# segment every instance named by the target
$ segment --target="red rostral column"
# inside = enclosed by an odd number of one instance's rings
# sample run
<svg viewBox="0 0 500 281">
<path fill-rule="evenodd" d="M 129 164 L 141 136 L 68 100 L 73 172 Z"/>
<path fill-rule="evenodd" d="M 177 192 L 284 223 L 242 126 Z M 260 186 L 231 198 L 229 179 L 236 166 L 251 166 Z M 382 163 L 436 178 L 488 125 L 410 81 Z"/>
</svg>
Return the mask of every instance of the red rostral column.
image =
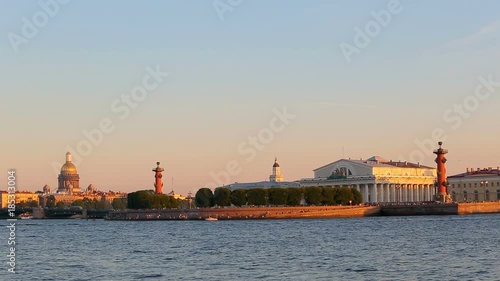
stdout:
<svg viewBox="0 0 500 281">
<path fill-rule="evenodd" d="M 446 197 L 447 193 L 447 187 L 448 185 L 446 171 L 446 165 L 447 159 L 445 158 L 445 154 L 447 154 L 449 150 L 444 149 L 441 147 L 443 143 L 439 141 L 439 149 L 435 150 L 434 152 L 437 156 L 436 160 L 435 160 L 437 164 L 437 193 L 436 197 L 437 201 L 444 201 Z"/>
<path fill-rule="evenodd" d="M 158 194 L 162 194 L 162 189 L 163 185 L 162 178 L 163 177 L 162 172 L 165 170 L 162 168 L 160 168 L 160 162 L 157 162 L 157 167 L 152 170 L 153 171 L 155 172 L 155 185 L 154 183 L 155 189 L 155 193 Z"/>
</svg>

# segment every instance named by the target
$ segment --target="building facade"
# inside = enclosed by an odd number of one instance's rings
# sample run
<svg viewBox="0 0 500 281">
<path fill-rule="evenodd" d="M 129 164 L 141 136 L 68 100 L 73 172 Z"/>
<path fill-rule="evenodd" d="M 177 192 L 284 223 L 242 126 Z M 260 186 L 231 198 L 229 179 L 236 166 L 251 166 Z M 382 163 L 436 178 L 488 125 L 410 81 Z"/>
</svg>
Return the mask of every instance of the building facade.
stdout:
<svg viewBox="0 0 500 281">
<path fill-rule="evenodd" d="M 35 202 L 39 205 L 39 195 L 36 193 L 25 191 L 21 191 L 19 192 L 15 192 L 15 200 L 16 204 L 25 203 Z M 9 195 L 7 191 L 0 191 L 0 202 L 1 208 L 7 208 L 9 203 Z"/>
<path fill-rule="evenodd" d="M 232 190 L 241 189 L 266 188 L 283 188 L 296 187 L 300 187 L 300 184 L 297 182 L 285 182 L 282 174 L 281 173 L 281 168 L 277 161 L 276 157 L 272 169 L 272 173 L 269 178 L 269 181 L 254 182 L 244 183 L 235 183 L 223 186 Z"/>
<path fill-rule="evenodd" d="M 453 201 L 458 202 L 471 202 L 494 201 L 500 200 L 500 168 L 493 169 L 492 167 L 482 169 L 480 168 L 475 169 L 467 167 L 466 172 L 448 177 L 448 188 L 447 192 L 452 196 Z"/>
<path fill-rule="evenodd" d="M 310 179 L 302 179 L 299 184 L 303 187 L 319 186 L 328 187 L 351 187 L 357 189 L 362 194 L 363 202 L 368 203 L 397 203 L 431 201 L 434 199 L 435 192 L 435 181 L 437 174 L 437 169 L 413 163 L 388 161 L 378 156 L 374 156 L 366 160 L 360 160 L 342 159 L 323 166 L 314 170 L 314 178 Z"/>
<path fill-rule="evenodd" d="M 284 182 L 284 177 L 282 176 L 280 166 L 277 161 L 277 158 L 275 158 L 275 162 L 274 162 L 272 175 L 270 175 L 270 182 Z"/>
</svg>

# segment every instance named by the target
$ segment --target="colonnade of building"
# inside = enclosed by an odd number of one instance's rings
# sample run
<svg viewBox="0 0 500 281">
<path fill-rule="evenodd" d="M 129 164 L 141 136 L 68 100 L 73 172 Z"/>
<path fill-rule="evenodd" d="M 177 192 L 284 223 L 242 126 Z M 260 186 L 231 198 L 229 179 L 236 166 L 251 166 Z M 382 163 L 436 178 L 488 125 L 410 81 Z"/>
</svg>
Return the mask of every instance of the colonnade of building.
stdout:
<svg viewBox="0 0 500 281">
<path fill-rule="evenodd" d="M 397 203 L 412 202 L 433 201 L 435 193 L 434 185 L 428 184 L 355 184 L 351 186 L 362 193 L 363 202 L 370 203 Z"/>
</svg>

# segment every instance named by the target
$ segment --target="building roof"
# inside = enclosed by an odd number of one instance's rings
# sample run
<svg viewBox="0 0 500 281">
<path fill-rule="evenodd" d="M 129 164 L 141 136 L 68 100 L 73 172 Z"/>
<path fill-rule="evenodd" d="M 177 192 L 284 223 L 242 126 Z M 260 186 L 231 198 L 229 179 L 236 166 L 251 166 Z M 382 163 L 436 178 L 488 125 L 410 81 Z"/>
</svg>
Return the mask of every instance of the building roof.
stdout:
<svg viewBox="0 0 500 281">
<path fill-rule="evenodd" d="M 484 177 L 496 177 L 500 176 L 500 171 L 497 167 L 497 169 L 485 169 L 477 170 L 473 171 L 471 168 L 471 171 L 454 175 L 448 177 L 449 179 L 460 178 L 465 178 Z"/>
<path fill-rule="evenodd" d="M 295 187 L 299 187 L 300 185 L 299 183 L 295 182 L 278 182 L 264 181 L 260 181 L 262 182 L 241 183 L 235 183 L 224 186 L 230 189 L 240 189 L 261 188 L 280 188 Z"/>
<path fill-rule="evenodd" d="M 61 168 L 61 173 L 76 174 L 77 174 L 77 169 L 75 165 L 71 162 L 66 162 Z"/>
<path fill-rule="evenodd" d="M 418 163 L 413 163 L 405 161 L 404 162 L 400 161 L 388 161 L 383 158 L 379 156 L 374 156 L 364 160 L 360 159 L 360 160 L 345 159 L 341 159 L 315 169 L 312 171 L 316 171 L 329 166 L 336 163 L 340 161 L 345 161 L 365 166 L 372 167 L 384 167 L 388 168 L 392 167 L 405 168 L 418 168 L 431 169 L 435 169 L 435 168 L 422 165 Z"/>
</svg>

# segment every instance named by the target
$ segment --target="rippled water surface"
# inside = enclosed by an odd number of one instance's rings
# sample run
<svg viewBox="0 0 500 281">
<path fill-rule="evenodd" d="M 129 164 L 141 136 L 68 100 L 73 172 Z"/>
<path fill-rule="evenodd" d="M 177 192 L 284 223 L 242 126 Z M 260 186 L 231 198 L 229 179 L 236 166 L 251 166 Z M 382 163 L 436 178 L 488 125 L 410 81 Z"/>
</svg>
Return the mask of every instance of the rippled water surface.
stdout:
<svg viewBox="0 0 500 281">
<path fill-rule="evenodd" d="M 6 262 L 8 230 L 4 226 L 1 234 L 6 242 L 1 242 L 3 259 L 0 280 L 500 280 L 500 215 L 472 216 L 382 217 L 351 219 L 307 220 L 217 221 L 158 221 L 142 222 L 90 220 L 25 220 L 17 222 L 17 275 L 8 274 Z"/>
</svg>

